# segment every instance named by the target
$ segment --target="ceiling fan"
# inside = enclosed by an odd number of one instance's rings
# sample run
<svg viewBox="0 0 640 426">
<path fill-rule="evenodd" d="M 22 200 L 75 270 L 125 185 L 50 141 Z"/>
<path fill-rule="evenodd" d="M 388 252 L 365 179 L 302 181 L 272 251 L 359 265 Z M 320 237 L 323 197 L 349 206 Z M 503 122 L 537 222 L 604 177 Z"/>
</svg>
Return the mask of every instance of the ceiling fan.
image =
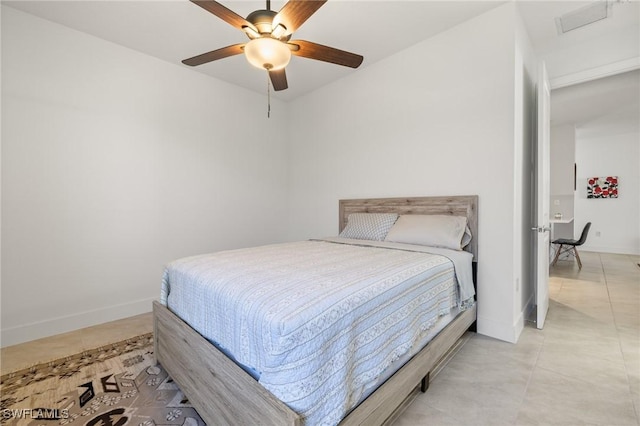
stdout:
<svg viewBox="0 0 640 426">
<path fill-rule="evenodd" d="M 239 43 L 208 52 L 182 61 L 186 65 L 195 66 L 243 53 L 251 64 L 268 72 L 273 86 L 276 91 L 287 89 L 288 86 L 285 69 L 292 55 L 328 62 L 353 68 L 357 68 L 363 62 L 363 56 L 304 40 L 290 40 L 293 33 L 328 0 L 289 0 L 278 13 L 270 10 L 270 0 L 266 0 L 266 9 L 251 12 L 246 19 L 214 0 L 189 0 L 243 32 L 251 39 L 246 43 Z"/>
</svg>

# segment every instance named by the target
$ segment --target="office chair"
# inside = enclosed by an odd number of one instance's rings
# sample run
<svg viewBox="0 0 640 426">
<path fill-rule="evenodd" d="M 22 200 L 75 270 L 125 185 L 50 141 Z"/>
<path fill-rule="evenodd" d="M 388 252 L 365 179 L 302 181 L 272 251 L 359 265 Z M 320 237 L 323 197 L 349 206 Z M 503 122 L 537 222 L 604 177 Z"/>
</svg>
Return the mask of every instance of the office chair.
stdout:
<svg viewBox="0 0 640 426">
<path fill-rule="evenodd" d="M 586 241 L 589 230 L 591 226 L 591 222 L 588 222 L 583 229 L 580 237 L 578 240 L 566 239 L 556 239 L 551 243 L 559 245 L 556 254 L 552 263 L 552 266 L 554 266 L 561 254 L 566 253 L 573 255 L 576 259 L 581 270 L 582 266 L 577 247 L 583 245 Z"/>
</svg>

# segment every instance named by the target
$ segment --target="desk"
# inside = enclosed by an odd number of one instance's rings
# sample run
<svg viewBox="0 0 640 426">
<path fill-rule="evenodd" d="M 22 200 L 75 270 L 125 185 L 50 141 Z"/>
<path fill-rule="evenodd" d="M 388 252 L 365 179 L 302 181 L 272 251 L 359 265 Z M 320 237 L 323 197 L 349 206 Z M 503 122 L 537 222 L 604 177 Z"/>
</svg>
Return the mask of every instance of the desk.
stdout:
<svg viewBox="0 0 640 426">
<path fill-rule="evenodd" d="M 558 219 L 554 218 L 550 219 L 551 230 L 550 231 L 550 240 L 552 241 L 557 238 L 555 238 L 555 229 L 556 225 L 565 224 L 569 224 L 573 222 L 575 218 L 572 217 L 568 218 L 564 218 Z M 573 231 L 572 229 L 571 235 L 564 238 L 573 238 Z"/>
<path fill-rule="evenodd" d="M 564 218 L 558 219 L 554 218 L 550 220 L 551 225 L 552 224 L 559 223 L 563 223 L 567 224 L 573 222 L 574 218 L 572 217 L 570 218 Z"/>
<path fill-rule="evenodd" d="M 554 218 L 550 219 L 550 242 L 553 242 L 556 238 L 555 233 L 556 235 L 556 227 L 559 227 L 558 231 L 567 225 L 573 223 L 574 219 L 573 217 L 568 217 L 570 218 L 566 218 L 558 219 Z M 550 257 L 550 262 L 552 261 L 555 255 L 555 250 L 558 247 L 552 247 L 549 251 Z M 573 233 L 573 229 L 571 226 L 571 231 L 565 233 L 568 234 L 561 237 L 565 238 L 572 239 L 574 238 Z M 563 258 L 565 257 L 563 254 Z"/>
</svg>

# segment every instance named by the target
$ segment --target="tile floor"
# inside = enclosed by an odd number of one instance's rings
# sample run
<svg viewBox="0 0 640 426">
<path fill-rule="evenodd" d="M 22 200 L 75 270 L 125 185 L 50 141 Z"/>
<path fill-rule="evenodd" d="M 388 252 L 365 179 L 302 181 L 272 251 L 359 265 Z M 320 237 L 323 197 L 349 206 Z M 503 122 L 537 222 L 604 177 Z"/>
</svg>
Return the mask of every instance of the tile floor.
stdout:
<svg viewBox="0 0 640 426">
<path fill-rule="evenodd" d="M 452 425 L 640 425 L 640 266 L 640 257 L 582 252 L 583 267 L 580 271 L 574 261 L 561 261 L 551 270 L 549 311 L 544 330 L 537 330 L 533 324 L 527 324 L 517 344 L 513 345 L 483 336 L 473 335 L 449 364 L 433 381 L 427 393 L 419 395 L 396 422 L 394 426 Z M 3 374 L 42 361 L 58 358 L 116 340 L 120 340 L 151 331 L 151 315 L 147 314 L 2 349 L 1 354 L 1 370 Z"/>
<path fill-rule="evenodd" d="M 640 425 L 640 266 L 640 257 L 582 252 L 583 269 L 579 270 L 575 261 L 560 261 L 551 270 L 549 311 L 543 330 L 537 330 L 534 324 L 527 324 L 517 344 L 513 345 L 475 334 L 434 380 L 426 394 L 420 394 L 394 426 L 446 425 Z"/>
</svg>

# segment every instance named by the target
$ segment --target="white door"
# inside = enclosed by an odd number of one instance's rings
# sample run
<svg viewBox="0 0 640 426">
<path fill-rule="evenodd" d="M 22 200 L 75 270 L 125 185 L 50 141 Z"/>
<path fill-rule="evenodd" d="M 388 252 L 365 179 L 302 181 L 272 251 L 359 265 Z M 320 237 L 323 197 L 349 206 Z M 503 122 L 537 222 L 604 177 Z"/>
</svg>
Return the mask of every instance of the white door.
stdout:
<svg viewBox="0 0 640 426">
<path fill-rule="evenodd" d="M 535 240 L 535 272 L 537 315 L 536 322 L 538 330 L 543 328 L 549 304 L 549 265 L 550 227 L 549 209 L 550 197 L 550 87 L 545 64 L 542 63 L 539 73 L 537 92 L 537 129 L 535 178 L 536 192 L 535 212 L 534 217 L 536 222 L 533 229 L 536 234 Z"/>
</svg>

